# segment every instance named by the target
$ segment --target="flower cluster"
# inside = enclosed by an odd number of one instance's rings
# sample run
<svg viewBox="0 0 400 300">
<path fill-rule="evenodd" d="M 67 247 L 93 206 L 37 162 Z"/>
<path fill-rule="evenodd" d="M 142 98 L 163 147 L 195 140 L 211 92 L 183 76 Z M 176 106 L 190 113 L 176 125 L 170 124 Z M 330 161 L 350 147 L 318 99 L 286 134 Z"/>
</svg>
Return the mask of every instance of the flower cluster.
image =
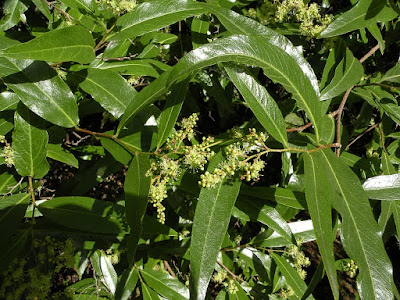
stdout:
<svg viewBox="0 0 400 300">
<path fill-rule="evenodd" d="M 283 299 L 287 299 L 293 296 L 295 296 L 295 294 L 293 290 L 290 286 L 286 286 L 282 288 L 281 288 L 280 292 L 277 294 Z"/>
<path fill-rule="evenodd" d="M 243 137 L 237 142 L 228 146 L 225 151 L 226 157 L 227 159 L 221 163 L 218 167 L 214 169 L 212 173 L 207 171 L 203 174 L 200 177 L 199 185 L 207 188 L 212 188 L 221 182 L 226 178 L 234 175 L 240 171 L 242 172 L 241 179 L 247 181 L 258 180 L 260 176 L 260 172 L 264 169 L 265 163 L 261 158 L 260 154 L 251 155 L 251 151 L 258 153 L 262 150 L 267 149 L 265 142 L 267 137 L 263 132 L 257 133 L 254 128 L 250 130 L 250 134 Z"/>
<path fill-rule="evenodd" d="M 113 12 L 115 14 L 123 13 L 132 11 L 138 4 L 136 0 L 96 0 L 96 3 L 102 6 L 110 8 Z"/>
<path fill-rule="evenodd" d="M 357 274 L 358 267 L 357 266 L 353 260 L 349 260 L 351 261 L 348 263 L 344 261 L 343 264 L 343 270 L 348 274 L 350 278 L 354 278 Z"/>
<path fill-rule="evenodd" d="M 319 6 L 315 3 L 309 4 L 305 4 L 303 0 L 287 0 L 279 1 L 275 0 L 271 3 L 269 0 L 265 0 L 264 4 L 260 7 L 258 12 L 253 8 L 248 10 L 247 16 L 253 18 L 259 18 L 261 23 L 265 24 L 271 24 L 291 22 L 291 23 L 295 22 L 299 23 L 300 34 L 311 37 L 315 37 L 327 27 L 333 20 L 333 15 L 321 15 Z"/>
<path fill-rule="evenodd" d="M 307 273 L 303 268 L 311 265 L 309 258 L 305 256 L 304 252 L 301 251 L 298 246 L 294 245 L 289 245 L 291 246 L 288 246 L 285 252 L 285 255 L 288 259 L 293 265 L 302 279 L 304 280 L 306 278 L 307 274 Z"/>
<path fill-rule="evenodd" d="M 14 164 L 14 151 L 11 146 L 12 145 L 8 143 L 4 136 L 0 135 L 0 143 L 5 144 L 5 145 L 3 148 L 1 154 L 0 152 L 0 157 L 4 157 L 5 165 L 6 163 L 7 167 L 12 167 Z"/>
</svg>

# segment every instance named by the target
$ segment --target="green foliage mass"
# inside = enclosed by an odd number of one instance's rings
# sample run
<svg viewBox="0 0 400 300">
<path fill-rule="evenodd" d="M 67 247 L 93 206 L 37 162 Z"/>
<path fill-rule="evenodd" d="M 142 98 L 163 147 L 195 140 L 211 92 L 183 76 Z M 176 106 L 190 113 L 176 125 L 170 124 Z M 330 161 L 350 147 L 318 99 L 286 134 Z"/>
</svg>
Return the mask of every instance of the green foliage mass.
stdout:
<svg viewBox="0 0 400 300">
<path fill-rule="evenodd" d="M 61 0 L 7 0 L 0 3 L 0 299 L 191 299 L 347 299 L 380 300 L 399 299 L 398 240 L 400 236 L 400 130 L 399 1 L 383 0 Z"/>
</svg>

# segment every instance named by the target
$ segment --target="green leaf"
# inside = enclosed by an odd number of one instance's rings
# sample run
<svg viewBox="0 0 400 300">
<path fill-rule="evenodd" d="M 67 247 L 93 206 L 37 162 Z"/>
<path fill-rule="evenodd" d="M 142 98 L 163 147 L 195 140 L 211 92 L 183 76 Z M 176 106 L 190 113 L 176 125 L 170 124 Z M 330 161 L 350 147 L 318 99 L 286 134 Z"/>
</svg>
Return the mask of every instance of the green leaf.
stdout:
<svg viewBox="0 0 400 300">
<path fill-rule="evenodd" d="M 2 168 L 0 170 L 2 171 L 0 175 L 0 194 L 7 194 L 9 191 L 10 193 L 10 188 L 11 188 L 17 184 L 17 181 L 14 175 L 9 173 Z"/>
<path fill-rule="evenodd" d="M 13 120 L 14 118 L 14 113 L 11 111 L 2 111 L 4 112 L 0 112 L 0 135 L 2 135 L 4 136 L 14 128 Z"/>
<path fill-rule="evenodd" d="M 277 104 L 267 91 L 261 84 L 257 82 L 253 75 L 246 69 L 229 68 L 226 64 L 224 69 L 225 69 L 234 84 L 238 89 L 260 123 L 275 139 L 283 144 L 286 149 L 287 145 L 287 138 L 285 121 Z"/>
<path fill-rule="evenodd" d="M 118 276 L 110 260 L 104 252 L 100 252 L 99 250 L 95 251 L 100 253 L 100 258 L 99 258 L 101 273 L 97 275 L 99 276 L 101 281 L 107 286 L 112 295 L 114 295 L 116 290 Z"/>
<path fill-rule="evenodd" d="M 169 275 L 160 271 L 148 270 L 145 269 L 139 272 L 147 284 L 158 293 L 164 297 L 168 299 L 180 300 L 189 299 L 189 290 L 178 280 L 173 278 Z"/>
<path fill-rule="evenodd" d="M 61 145 L 51 144 L 47 144 L 46 148 L 47 150 L 47 157 L 56 160 L 74 167 L 77 168 L 79 167 L 79 163 L 75 156 L 67 150 L 61 147 Z"/>
<path fill-rule="evenodd" d="M 264 38 L 259 36 L 253 36 L 235 35 L 214 42 L 195 49 L 182 58 L 169 72 L 165 73 L 143 90 L 139 94 L 129 105 L 120 122 L 117 132 L 142 108 L 156 100 L 157 97 L 165 93 L 171 85 L 177 81 L 181 81 L 200 69 L 221 62 L 233 62 L 240 63 L 262 67 L 267 76 L 283 85 L 288 91 L 293 93 L 294 98 L 298 101 L 300 107 L 304 109 L 312 122 L 316 131 L 318 141 L 319 139 L 319 128 L 323 113 L 323 107 L 309 79 L 303 72 L 293 57 L 285 53 L 283 50 Z"/>
<path fill-rule="evenodd" d="M 128 247 L 128 260 L 130 264 L 134 264 L 134 258 L 137 246 L 142 233 L 143 227 L 142 222 L 148 203 L 148 196 L 151 182 L 151 178 L 145 174 L 151 168 L 150 163 L 149 156 L 144 154 L 136 154 L 132 160 L 131 164 L 127 173 L 124 186 L 126 214 L 128 223 L 131 229 L 131 235 L 129 236 Z"/>
<path fill-rule="evenodd" d="M 40 61 L 7 59 L 4 57 L 0 57 L 0 74 L 3 78 L 4 83 L 17 94 L 22 102 L 32 111 L 46 120 L 62 127 L 74 127 L 78 122 L 78 107 L 71 91 L 67 85 L 47 63 Z"/>
<path fill-rule="evenodd" d="M 348 11 L 341 15 L 330 24 L 320 35 L 320 37 L 325 38 L 336 36 L 347 33 L 348 32 L 367 27 L 378 22 L 385 22 L 393 19 L 398 15 L 392 8 L 390 4 L 386 1 L 378 0 L 360 0 L 357 4 Z"/>
<path fill-rule="evenodd" d="M 47 131 L 43 129 L 43 120 L 31 112 L 24 105 L 19 105 L 16 113 L 15 114 L 15 128 L 12 135 L 13 140 L 14 160 L 17 172 L 22 176 L 28 176 L 36 178 L 41 178 L 45 176 L 49 170 L 49 165 L 46 159 L 46 146 L 48 142 L 48 136 Z"/>
<path fill-rule="evenodd" d="M 342 59 L 336 68 L 334 77 L 328 85 L 324 89 L 321 93 L 321 100 L 331 99 L 339 95 L 355 84 L 359 82 L 364 73 L 364 70 L 359 60 L 354 57 L 351 51 L 347 49 L 345 57 Z"/>
<path fill-rule="evenodd" d="M 7 269 L 10 263 L 22 253 L 29 247 L 32 245 L 28 242 L 31 237 L 33 233 L 32 230 L 25 230 L 18 234 L 5 244 L 0 244 L 1 248 L 0 255 L 0 259 L 2 262 L 0 265 L 0 272 L 4 273 Z M 2 238 L 1 242 L 6 242 Z"/>
<path fill-rule="evenodd" d="M 192 19 L 191 28 L 191 39 L 192 41 L 193 49 L 195 49 L 203 44 L 207 44 L 207 33 L 209 29 L 210 25 L 210 20 L 209 16 L 203 15 L 202 14 L 201 18 L 194 18 Z"/>
<path fill-rule="evenodd" d="M 1 31 L 5 31 L 13 27 L 20 22 L 22 15 L 28 8 L 22 1 L 18 0 L 7 0 L 3 2 L 3 16 L 1 20 L 0 21 L 0 29 Z"/>
<path fill-rule="evenodd" d="M 221 247 L 229 222 L 234 205 L 240 189 L 241 183 L 239 178 L 228 180 L 224 180 L 213 189 L 205 188 L 201 189 L 196 208 L 193 224 L 191 244 L 190 248 L 191 262 L 191 279 L 190 283 L 191 299 L 204 299 L 206 294 L 207 288 L 216 263 L 217 257 Z M 218 153 L 212 160 L 207 170 L 211 172 L 223 159 L 222 153 Z"/>
<path fill-rule="evenodd" d="M 309 79 L 305 74 L 295 59 L 268 39 L 264 37 L 258 36 L 233 35 L 226 38 L 217 40 L 212 43 L 202 46 L 190 52 L 186 55 L 172 68 L 170 77 L 168 83 L 170 84 L 176 80 L 181 80 L 193 72 L 205 67 L 221 62 L 229 62 L 241 64 L 251 65 L 263 68 L 265 74 L 274 81 L 283 85 L 288 91 L 292 93 L 299 106 L 306 111 L 307 115 L 315 127 L 318 142 L 320 124 L 324 111 L 322 111 L 323 107 L 319 100 L 319 96 L 315 91 Z"/>
<path fill-rule="evenodd" d="M 121 76 L 112 71 L 92 68 L 73 74 L 80 80 L 79 86 L 86 92 L 92 95 L 93 98 L 104 108 L 116 118 L 119 118 L 124 112 L 131 101 L 137 93 L 135 89 Z"/>
<path fill-rule="evenodd" d="M 118 282 L 116 289 L 115 296 L 115 300 L 128 300 L 129 298 L 133 293 L 135 289 L 138 279 L 139 274 L 138 271 L 135 266 L 126 269 L 122 274 Z"/>
<path fill-rule="evenodd" d="M 255 271 L 262 281 L 268 283 L 272 283 L 271 264 L 272 260 L 270 256 L 266 254 L 259 250 L 249 247 L 239 248 L 239 258 L 245 261 L 245 263 L 249 266 Z"/>
<path fill-rule="evenodd" d="M 248 215 L 252 221 L 257 221 L 268 226 L 279 234 L 290 243 L 294 241 L 290 228 L 286 222 L 278 212 L 272 207 L 266 204 L 265 202 L 255 198 L 239 197 L 235 205 L 238 209 Z"/>
<path fill-rule="evenodd" d="M 295 294 L 298 299 L 301 299 L 305 292 L 307 288 L 307 286 L 305 282 L 300 278 L 300 276 L 294 268 L 282 257 L 272 252 L 270 254 L 276 263 L 280 271 L 285 278 L 287 283 L 293 290 Z M 305 299 L 314 299 L 312 295 L 310 295 L 310 296 Z"/>
<path fill-rule="evenodd" d="M 371 34 L 377 41 L 379 45 L 380 51 L 382 55 L 384 54 L 385 46 L 385 42 L 383 38 L 382 34 L 377 24 L 375 23 L 367 27 L 368 30 Z"/>
<path fill-rule="evenodd" d="M 385 73 L 385 74 L 381 79 L 380 81 L 382 82 L 387 81 L 396 83 L 400 83 L 400 64 L 396 64 L 395 66 Z"/>
<path fill-rule="evenodd" d="M 104 70 L 109 70 L 123 75 L 140 76 L 148 76 L 156 78 L 161 74 L 166 71 L 168 71 L 171 67 L 168 65 L 161 62 L 157 60 L 149 59 L 132 59 L 134 60 L 120 61 L 114 61 L 116 62 L 108 61 L 104 62 L 95 67 Z"/>
<path fill-rule="evenodd" d="M 367 194 L 370 199 L 384 200 L 393 201 L 400 200 L 400 174 L 393 174 L 391 175 L 382 175 L 369 178 L 364 182 L 363 187 Z"/>
<path fill-rule="evenodd" d="M 160 298 L 158 294 L 147 285 L 144 283 L 141 284 L 141 289 L 143 296 L 143 300 L 160 300 Z"/>
<path fill-rule="evenodd" d="M 333 207 L 339 212 L 342 218 L 342 226 L 341 230 L 344 238 L 343 242 L 345 249 L 348 254 L 356 263 L 360 270 L 357 280 L 359 286 L 358 290 L 362 299 L 393 299 L 392 287 L 392 278 L 393 270 L 389 259 L 386 253 L 379 228 L 374 218 L 368 198 L 360 183 L 358 178 L 344 162 L 333 154 L 331 150 L 327 149 L 321 151 L 321 159 L 327 175 L 325 176 L 329 179 Z"/>
<path fill-rule="evenodd" d="M 3 243 L 7 244 L 11 235 L 15 233 L 18 226 L 23 223 L 23 219 L 28 205 L 30 200 L 30 195 L 26 193 L 22 194 L 16 194 L 9 196 L 3 197 L 0 202 L 0 225 L 2 229 L 0 233 L 0 240 L 3 245 Z"/>
<path fill-rule="evenodd" d="M 93 48 L 94 46 L 94 42 L 92 37 L 88 30 L 80 26 L 72 26 L 54 30 L 53 30 L 43 34 L 36 38 L 27 42 L 9 47 L 3 51 L 3 55 L 10 58 L 21 59 L 27 59 L 42 60 L 56 62 L 73 61 L 81 63 L 89 63 L 96 58 L 95 57 Z"/>
<path fill-rule="evenodd" d="M 32 0 L 32 1 L 35 5 L 43 14 L 48 20 L 51 20 L 51 16 L 49 8 L 49 5 L 44 1 L 46 0 Z"/>
<path fill-rule="evenodd" d="M 196 1 L 190 0 L 162 0 L 160 1 L 145 2 L 138 6 L 132 11 L 118 18 L 116 25 L 119 30 L 113 35 L 109 36 L 108 40 L 121 40 L 129 38 L 132 39 L 145 33 L 160 29 L 191 16 L 202 13 L 203 11 L 202 7 Z"/>
<path fill-rule="evenodd" d="M 179 114 L 187 92 L 189 85 L 190 78 L 189 78 L 177 84 L 172 88 L 171 93 L 168 97 L 163 111 L 160 116 L 159 126 L 158 130 L 157 141 L 157 149 L 163 145 L 170 135 L 178 118 Z"/>
<path fill-rule="evenodd" d="M 16 110 L 17 106 L 20 100 L 18 96 L 14 93 L 6 91 L 0 94 L 0 111 L 11 110 Z"/>
<path fill-rule="evenodd" d="M 205 5 L 207 10 L 208 10 L 217 17 L 222 24 L 229 32 L 233 34 L 254 35 L 261 36 L 268 40 L 268 42 L 286 52 L 297 64 L 303 72 L 310 82 L 318 98 L 319 96 L 318 81 L 314 72 L 310 65 L 304 58 L 301 51 L 300 51 L 293 45 L 289 39 L 273 30 L 272 30 L 256 21 L 239 14 L 231 10 L 213 5 Z"/>
<path fill-rule="evenodd" d="M 42 214 L 53 222 L 64 226 L 82 231 L 97 233 L 113 233 L 117 234 L 127 232 L 128 230 L 125 219 L 124 211 L 124 207 L 113 203 L 86 197 L 58 197 L 39 204 L 39 209 Z"/>
<path fill-rule="evenodd" d="M 321 151 L 317 151 L 305 155 L 305 183 L 306 197 L 308 208 L 313 224 L 314 230 L 317 240 L 319 252 L 321 253 L 328 279 L 335 299 L 339 299 L 339 287 L 337 279 L 333 249 L 332 226 L 332 217 L 331 198 L 329 180 L 325 171 L 325 166 Z"/>
</svg>

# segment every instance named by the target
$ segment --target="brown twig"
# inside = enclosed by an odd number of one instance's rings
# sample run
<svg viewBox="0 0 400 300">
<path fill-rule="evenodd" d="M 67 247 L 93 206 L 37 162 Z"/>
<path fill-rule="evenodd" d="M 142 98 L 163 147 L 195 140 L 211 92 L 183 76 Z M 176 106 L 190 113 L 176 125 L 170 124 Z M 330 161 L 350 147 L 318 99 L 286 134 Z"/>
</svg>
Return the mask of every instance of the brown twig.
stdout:
<svg viewBox="0 0 400 300">
<path fill-rule="evenodd" d="M 364 135 L 372 130 L 378 126 L 378 124 L 376 124 L 372 126 L 365 130 L 349 143 L 345 149 L 346 152 L 352 144 L 353 145 L 358 139 L 359 139 Z"/>
<path fill-rule="evenodd" d="M 65 11 L 58 7 L 52 2 L 45 1 L 47 5 L 57 10 L 63 14 L 68 18 L 71 20 L 73 20 L 79 23 L 81 22 L 70 15 Z"/>
<path fill-rule="evenodd" d="M 341 137 L 340 133 L 341 129 L 341 122 L 342 114 L 344 107 L 352 89 L 354 88 L 354 84 L 346 91 L 343 97 L 336 114 L 334 115 L 337 115 L 336 130 L 336 142 L 337 146 L 336 151 L 336 156 L 340 157 L 341 141 Z M 361 64 L 362 63 L 375 53 L 379 48 L 379 44 L 378 44 L 374 47 L 366 54 L 359 60 Z"/>
<path fill-rule="evenodd" d="M 165 259 L 164 261 L 164 265 L 167 270 L 172 277 L 176 279 L 176 276 L 173 271 L 169 264 Z"/>
<path fill-rule="evenodd" d="M 292 128 L 290 128 L 286 129 L 286 132 L 301 132 L 306 129 L 310 127 L 313 124 L 310 122 L 300 127 Z"/>
<path fill-rule="evenodd" d="M 101 48 L 101 47 L 103 43 L 106 39 L 111 31 L 114 29 L 115 25 L 114 23 L 109 29 L 107 29 L 103 37 L 102 38 L 94 48 L 94 51 L 96 51 Z"/>
<path fill-rule="evenodd" d="M 236 275 L 225 266 L 222 262 L 218 261 L 216 262 L 223 268 L 231 275 L 233 279 L 237 281 L 238 280 L 242 281 L 244 283 L 248 284 L 247 282 L 238 276 Z"/>
</svg>

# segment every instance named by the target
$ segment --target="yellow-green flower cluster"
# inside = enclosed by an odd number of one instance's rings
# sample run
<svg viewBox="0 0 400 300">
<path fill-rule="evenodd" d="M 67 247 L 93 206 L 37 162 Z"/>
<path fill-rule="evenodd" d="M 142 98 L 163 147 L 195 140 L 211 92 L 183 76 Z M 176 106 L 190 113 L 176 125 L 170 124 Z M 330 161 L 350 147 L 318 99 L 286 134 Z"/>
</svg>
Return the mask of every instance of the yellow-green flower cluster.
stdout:
<svg viewBox="0 0 400 300">
<path fill-rule="evenodd" d="M 351 261 L 349 263 L 345 262 L 344 263 L 344 271 L 348 274 L 350 278 L 354 278 L 357 274 L 358 267 L 353 260 L 349 260 Z"/>
<path fill-rule="evenodd" d="M 250 9 L 246 12 L 248 17 L 255 18 L 259 17 L 261 21 L 264 25 L 291 22 L 295 22 L 299 23 L 300 31 L 304 36 L 315 37 L 333 21 L 333 15 L 321 15 L 319 6 L 315 3 L 309 4 L 305 4 L 303 0 L 275 0 L 272 2 L 269 0 L 265 0 L 264 4 L 259 9 L 260 13 L 258 14 L 254 9 Z"/>
<path fill-rule="evenodd" d="M 295 294 L 293 290 L 290 286 L 285 286 L 287 287 L 283 287 L 280 291 L 278 295 L 283 299 L 287 299 L 295 295 Z"/>
<path fill-rule="evenodd" d="M 202 144 L 195 144 L 190 146 L 186 146 L 184 150 L 184 159 L 183 161 L 186 166 L 193 170 L 199 169 L 204 172 L 204 166 L 215 154 L 210 148 L 210 146 L 215 139 L 212 137 L 203 137 Z"/>
<path fill-rule="evenodd" d="M 227 277 L 227 272 L 225 270 L 221 269 L 221 270 L 217 272 L 217 273 L 213 275 L 212 279 L 215 283 L 222 284 L 223 280 L 224 282 L 225 280 L 228 276 Z"/>
<path fill-rule="evenodd" d="M 236 285 L 235 280 L 231 279 L 230 279 L 228 283 L 227 289 L 228 293 L 232 295 L 236 294 L 239 290 L 237 286 Z"/>
<path fill-rule="evenodd" d="M 311 265 L 309 258 L 305 256 L 304 252 L 301 251 L 298 246 L 294 245 L 289 245 L 291 246 L 288 246 L 285 252 L 285 256 L 289 258 L 290 261 L 293 265 L 297 271 L 303 281 L 307 277 L 307 273 L 303 268 Z"/>
<path fill-rule="evenodd" d="M 14 151 L 11 146 L 7 141 L 4 136 L 0 135 L 0 143 L 6 144 L 5 145 L 0 153 L 0 157 L 4 157 L 5 165 L 6 163 L 7 167 L 12 167 L 14 164 Z"/>
<path fill-rule="evenodd" d="M 96 0 L 96 3 L 103 6 L 110 8 L 115 14 L 123 13 L 132 11 L 138 4 L 136 0 Z"/>
</svg>

